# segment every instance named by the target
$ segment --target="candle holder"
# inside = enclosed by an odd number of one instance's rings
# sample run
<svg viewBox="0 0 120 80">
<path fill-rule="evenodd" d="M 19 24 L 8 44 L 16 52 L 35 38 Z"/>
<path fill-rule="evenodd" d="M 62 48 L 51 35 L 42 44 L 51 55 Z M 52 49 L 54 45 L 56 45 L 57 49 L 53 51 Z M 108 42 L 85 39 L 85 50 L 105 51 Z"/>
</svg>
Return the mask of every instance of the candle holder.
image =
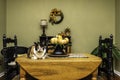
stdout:
<svg viewBox="0 0 120 80">
<path fill-rule="evenodd" d="M 46 36 L 45 31 L 46 27 L 47 29 L 48 24 L 46 19 L 41 19 L 40 25 L 43 31 L 43 32 L 42 36 Z"/>
</svg>

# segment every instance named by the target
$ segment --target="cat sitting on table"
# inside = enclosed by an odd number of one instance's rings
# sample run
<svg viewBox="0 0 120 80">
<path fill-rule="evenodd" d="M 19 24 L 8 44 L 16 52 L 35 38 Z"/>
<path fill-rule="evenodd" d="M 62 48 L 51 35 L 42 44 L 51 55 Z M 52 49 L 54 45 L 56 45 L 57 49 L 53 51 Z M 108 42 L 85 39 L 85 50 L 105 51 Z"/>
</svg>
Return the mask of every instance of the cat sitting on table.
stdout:
<svg viewBox="0 0 120 80">
<path fill-rule="evenodd" d="M 46 55 L 46 48 L 41 46 L 39 42 L 38 43 L 34 42 L 34 46 L 33 44 L 28 50 L 28 55 L 27 53 L 28 57 L 28 58 L 35 59 L 45 59 Z"/>
</svg>

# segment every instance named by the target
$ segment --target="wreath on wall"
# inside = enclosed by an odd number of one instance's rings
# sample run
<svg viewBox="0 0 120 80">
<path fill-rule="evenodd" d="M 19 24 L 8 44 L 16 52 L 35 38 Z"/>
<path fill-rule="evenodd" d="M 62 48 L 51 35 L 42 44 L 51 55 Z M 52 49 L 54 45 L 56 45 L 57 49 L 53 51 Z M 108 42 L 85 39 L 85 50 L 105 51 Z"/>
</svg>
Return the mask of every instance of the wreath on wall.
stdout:
<svg viewBox="0 0 120 80">
<path fill-rule="evenodd" d="M 49 18 L 50 18 L 49 21 L 52 25 L 54 24 L 58 24 L 62 22 L 64 17 L 64 16 L 61 10 L 58 10 L 55 8 L 51 10 Z"/>
</svg>

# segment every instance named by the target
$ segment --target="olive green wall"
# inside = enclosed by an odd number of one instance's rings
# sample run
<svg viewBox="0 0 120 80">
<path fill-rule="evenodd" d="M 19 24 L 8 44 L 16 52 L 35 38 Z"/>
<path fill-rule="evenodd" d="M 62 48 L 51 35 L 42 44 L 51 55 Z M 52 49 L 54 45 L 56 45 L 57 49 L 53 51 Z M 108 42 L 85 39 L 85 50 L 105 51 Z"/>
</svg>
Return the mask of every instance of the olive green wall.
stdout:
<svg viewBox="0 0 120 80">
<path fill-rule="evenodd" d="M 116 35 L 116 41 L 115 41 L 118 48 L 120 49 L 120 0 L 116 0 L 116 31 L 115 29 Z M 116 59 L 116 70 L 120 72 L 120 61 L 117 61 Z"/>
<path fill-rule="evenodd" d="M 47 35 L 55 35 L 60 32 L 64 30 L 66 27 L 70 27 L 71 31 L 72 41 L 72 52 L 89 52 L 89 53 L 97 46 L 98 40 L 99 35 L 104 35 L 102 36 L 107 37 L 111 34 L 115 35 L 115 0 L 7 0 L 7 23 L 6 25 L 7 35 L 12 36 L 15 34 L 18 36 L 18 44 L 20 45 L 31 46 L 33 43 L 34 42 L 39 40 L 39 36 L 42 34 L 42 30 L 40 28 L 40 20 L 45 18 L 45 19 L 49 20 L 49 15 L 51 11 L 51 9 L 56 8 L 61 9 L 64 15 L 64 19 L 62 23 L 55 25 L 48 24 L 48 27 L 46 31 Z"/>
<path fill-rule="evenodd" d="M 5 19 L 6 15 L 6 0 L 0 0 L 0 51 L 2 48 L 2 36 L 5 32 L 6 34 L 6 25 L 5 27 L 6 24 L 6 20 L 5 22 L 6 17 Z"/>
<path fill-rule="evenodd" d="M 116 0 L 116 30 L 115 28 L 116 32 L 116 43 L 119 48 L 120 48 L 120 0 Z"/>
<path fill-rule="evenodd" d="M 1 52 L 2 46 L 2 36 L 5 32 L 6 34 L 6 29 L 5 31 L 6 27 L 5 24 L 6 26 L 6 0 L 0 0 L 0 50 Z M 3 70 L 3 66 L 1 64 L 0 66 L 0 72 L 4 71 Z M 0 60 L 4 58 L 2 56 L 1 53 L 0 54 Z"/>
</svg>

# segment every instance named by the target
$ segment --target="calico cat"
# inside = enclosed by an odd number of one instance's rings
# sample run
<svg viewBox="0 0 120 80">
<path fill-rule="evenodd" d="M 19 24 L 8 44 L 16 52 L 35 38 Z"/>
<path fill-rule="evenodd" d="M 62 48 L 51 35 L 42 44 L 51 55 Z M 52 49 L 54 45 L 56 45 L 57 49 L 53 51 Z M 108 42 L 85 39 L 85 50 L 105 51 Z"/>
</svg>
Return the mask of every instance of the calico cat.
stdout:
<svg viewBox="0 0 120 80">
<path fill-rule="evenodd" d="M 31 46 L 28 50 L 28 55 L 27 53 L 28 58 L 35 59 L 44 59 L 46 56 L 46 48 L 41 46 L 40 47 L 39 41 L 37 44 L 35 41 L 34 45 Z"/>
</svg>

